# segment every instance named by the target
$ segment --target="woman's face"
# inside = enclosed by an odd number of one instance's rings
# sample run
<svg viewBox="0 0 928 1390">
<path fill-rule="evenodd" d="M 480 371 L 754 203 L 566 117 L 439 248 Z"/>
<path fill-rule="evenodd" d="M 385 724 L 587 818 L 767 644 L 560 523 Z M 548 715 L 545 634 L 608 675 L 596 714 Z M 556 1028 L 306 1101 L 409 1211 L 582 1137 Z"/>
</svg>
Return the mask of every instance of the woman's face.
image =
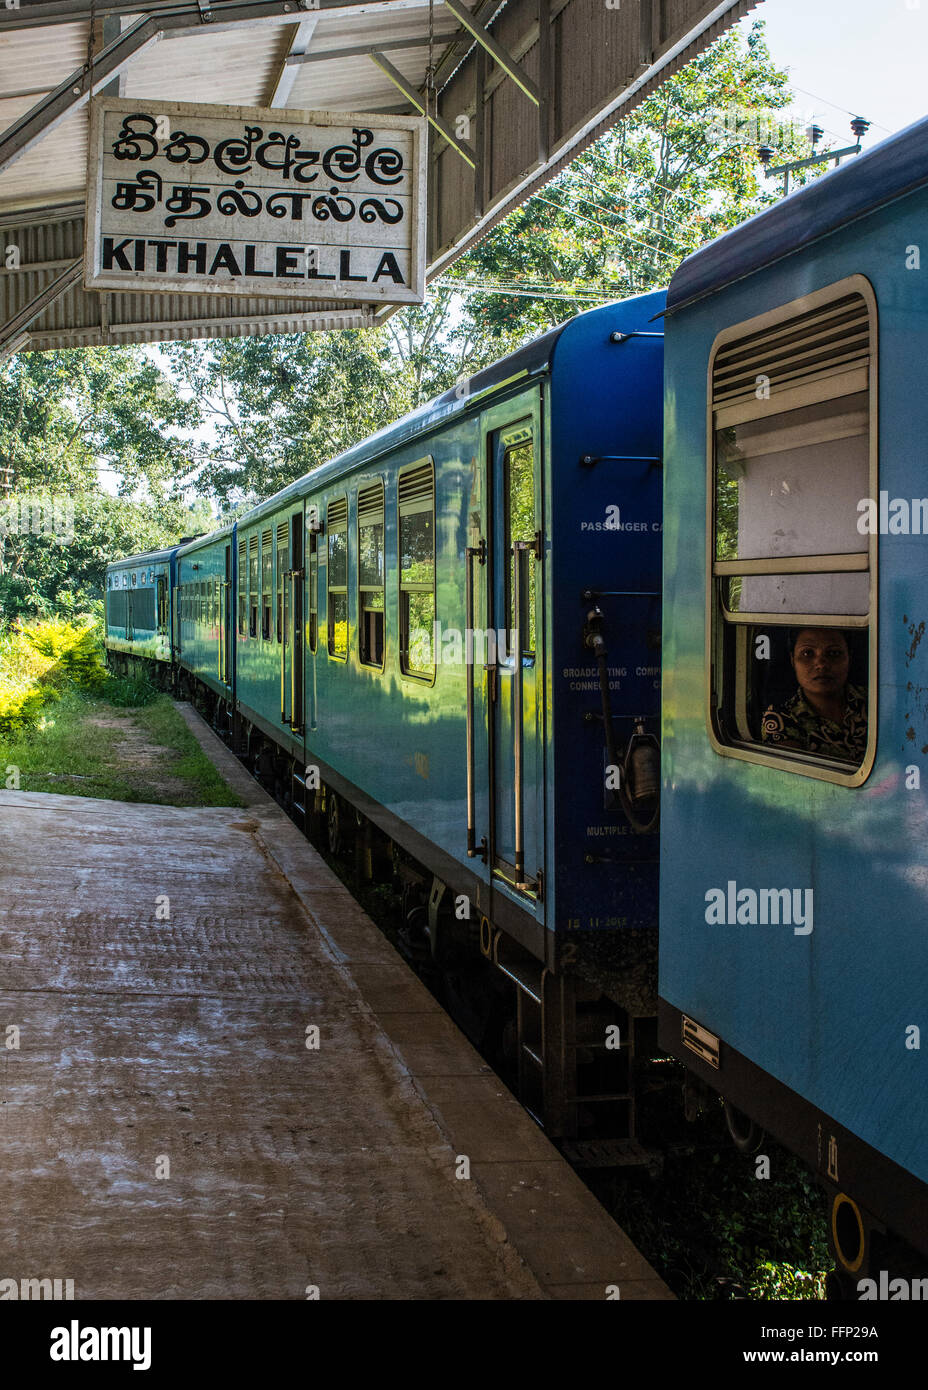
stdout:
<svg viewBox="0 0 928 1390">
<path fill-rule="evenodd" d="M 791 658 L 800 688 L 807 694 L 830 695 L 840 693 L 846 684 L 849 670 L 849 651 L 843 634 L 829 629 L 812 628 L 804 629 L 798 634 Z"/>
</svg>

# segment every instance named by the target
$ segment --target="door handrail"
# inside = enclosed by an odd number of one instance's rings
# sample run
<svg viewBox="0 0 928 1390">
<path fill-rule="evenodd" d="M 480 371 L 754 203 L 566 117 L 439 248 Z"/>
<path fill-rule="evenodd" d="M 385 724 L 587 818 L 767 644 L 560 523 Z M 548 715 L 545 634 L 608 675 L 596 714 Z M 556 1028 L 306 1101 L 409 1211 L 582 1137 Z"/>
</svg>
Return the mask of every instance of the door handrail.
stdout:
<svg viewBox="0 0 928 1390">
<path fill-rule="evenodd" d="M 280 694 L 281 724 L 289 724 L 286 700 L 286 651 L 288 643 L 288 628 L 289 586 L 290 570 L 285 570 L 281 587 L 281 601 L 283 608 L 281 617 L 280 670 Z"/>
<path fill-rule="evenodd" d="M 476 843 L 475 732 L 475 707 L 474 666 L 476 658 L 473 639 L 474 625 L 474 558 L 483 566 L 486 562 L 486 541 L 481 539 L 479 546 L 465 548 L 465 660 L 466 682 L 466 791 L 467 813 L 467 856 L 471 858 L 478 857 L 486 861 L 487 850 L 486 839 L 482 840 L 479 848 Z M 467 660 L 466 643 L 470 641 L 470 661 Z"/>
<path fill-rule="evenodd" d="M 301 567 L 292 569 L 287 574 L 290 617 L 293 627 L 290 646 L 290 717 L 288 721 L 293 732 L 301 734 L 303 730 L 303 720 L 295 718 L 297 702 L 298 683 L 302 676 L 302 671 L 298 669 L 297 648 L 299 644 L 299 662 L 300 668 L 304 659 L 303 642 L 296 643 L 297 622 L 303 622 L 303 597 L 301 589 L 297 606 L 297 581 L 303 579 L 304 571 Z M 296 612 L 299 605 L 299 614 Z"/>
<path fill-rule="evenodd" d="M 538 536 L 531 541 L 516 541 L 512 542 L 513 569 L 514 646 L 513 661 L 513 702 L 514 800 L 514 865 L 516 872 L 516 888 L 529 889 L 534 885 L 526 881 L 524 841 L 524 785 L 523 752 L 524 717 L 522 615 L 522 553 L 529 551 L 538 555 Z"/>
</svg>

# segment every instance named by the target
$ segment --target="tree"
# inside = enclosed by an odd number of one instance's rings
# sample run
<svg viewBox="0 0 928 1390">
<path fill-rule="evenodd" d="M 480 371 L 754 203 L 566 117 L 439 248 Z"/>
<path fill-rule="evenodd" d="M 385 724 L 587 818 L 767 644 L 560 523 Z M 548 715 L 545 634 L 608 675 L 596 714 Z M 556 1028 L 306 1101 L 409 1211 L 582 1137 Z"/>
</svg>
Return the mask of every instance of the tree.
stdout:
<svg viewBox="0 0 928 1390">
<path fill-rule="evenodd" d="M 195 403 L 183 399 L 174 383 L 141 348 L 95 349 L 19 354 L 0 368 L 0 463 L 7 485 L 0 497 L 0 616 L 81 609 L 102 595 L 105 561 L 147 546 L 159 547 L 212 522 L 209 507 L 193 516 L 174 482 L 187 467 L 187 442 L 175 431 L 193 428 L 199 419 Z M 101 488 L 101 474 L 111 475 L 117 496 Z"/>
<path fill-rule="evenodd" d="M 503 222 L 442 278 L 442 284 L 468 288 L 467 313 L 505 334 L 546 329 L 594 304 L 634 295 L 665 285 L 683 257 L 780 197 L 780 183 L 763 179 L 756 146 L 769 142 L 779 162 L 810 153 L 805 133 L 783 117 L 791 100 L 787 74 L 774 65 L 765 40 L 763 22 L 756 22 L 746 34 L 736 27 L 671 78 L 615 128 L 578 156 L 561 175 Z M 793 176 L 798 184 L 825 171 L 820 166 Z"/>
<path fill-rule="evenodd" d="M 185 482 L 219 501 L 227 517 L 267 496 L 427 401 L 501 355 L 501 335 L 471 318 L 462 321 L 450 289 L 431 290 L 425 304 L 401 310 L 381 328 L 173 345 L 167 352 L 170 368 L 212 429 L 212 440 L 201 447 Z"/>
</svg>

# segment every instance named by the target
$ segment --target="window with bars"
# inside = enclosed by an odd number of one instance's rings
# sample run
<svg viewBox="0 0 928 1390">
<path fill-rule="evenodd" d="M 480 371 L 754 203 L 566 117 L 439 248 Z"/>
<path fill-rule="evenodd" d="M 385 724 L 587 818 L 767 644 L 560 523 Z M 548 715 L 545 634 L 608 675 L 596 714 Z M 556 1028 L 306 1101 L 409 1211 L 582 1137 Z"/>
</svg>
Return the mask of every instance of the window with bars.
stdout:
<svg viewBox="0 0 928 1390">
<path fill-rule="evenodd" d="M 710 723 L 718 751 L 779 760 L 805 774 L 858 781 L 872 744 L 869 731 L 875 541 L 859 530 L 860 502 L 876 495 L 876 308 L 869 283 L 857 276 L 725 332 L 716 340 L 712 360 L 709 565 L 711 634 Z"/>
<path fill-rule="evenodd" d="M 245 637 L 247 631 L 247 592 L 246 588 L 247 568 L 247 546 L 245 540 L 240 540 L 238 547 L 238 572 L 237 576 L 238 592 L 238 634 Z"/>
<path fill-rule="evenodd" d="M 509 554 L 506 578 L 507 651 L 511 651 L 513 639 L 510 635 L 516 633 L 515 591 L 515 565 L 520 565 L 520 600 L 519 627 L 522 637 L 522 656 L 530 658 L 535 655 L 536 591 L 536 566 L 534 550 L 513 550 L 514 542 L 536 542 L 535 510 L 534 455 L 530 424 L 507 431 L 504 464 L 504 481 L 506 549 Z"/>
<path fill-rule="evenodd" d="M 383 669 L 384 661 L 384 626 L 385 616 L 384 593 L 384 483 L 380 481 L 358 490 L 358 546 L 357 553 L 359 656 L 361 663 Z"/>
<path fill-rule="evenodd" d="M 431 679 L 434 675 L 433 633 L 435 617 L 435 493 L 433 460 L 427 458 L 402 471 L 398 479 L 399 600 L 400 662 L 403 674 L 421 679 Z"/>
<path fill-rule="evenodd" d="M 267 528 L 262 532 L 261 543 L 261 637 L 265 642 L 272 639 L 272 610 L 274 551 L 273 547 L 274 533 L 272 528 Z"/>
<path fill-rule="evenodd" d="M 259 538 L 256 532 L 249 537 L 249 637 L 257 637 L 258 631 L 259 585 Z"/>
<path fill-rule="evenodd" d="M 326 523 L 328 552 L 327 591 L 328 649 L 330 655 L 341 660 L 347 659 L 348 639 L 348 512 L 346 496 L 332 500 L 327 504 Z"/>
</svg>

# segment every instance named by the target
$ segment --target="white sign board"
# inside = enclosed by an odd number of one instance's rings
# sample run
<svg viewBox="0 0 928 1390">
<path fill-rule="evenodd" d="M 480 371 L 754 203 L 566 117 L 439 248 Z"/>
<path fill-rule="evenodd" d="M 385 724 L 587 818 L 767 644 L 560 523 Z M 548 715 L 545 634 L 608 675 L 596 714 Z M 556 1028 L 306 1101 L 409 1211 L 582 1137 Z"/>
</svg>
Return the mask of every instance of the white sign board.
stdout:
<svg viewBox="0 0 928 1390">
<path fill-rule="evenodd" d="M 229 107 L 103 98 L 92 103 L 84 277 L 87 289 L 300 297 L 384 304 L 422 303 L 425 287 L 426 132 L 423 118 Z"/>
</svg>

